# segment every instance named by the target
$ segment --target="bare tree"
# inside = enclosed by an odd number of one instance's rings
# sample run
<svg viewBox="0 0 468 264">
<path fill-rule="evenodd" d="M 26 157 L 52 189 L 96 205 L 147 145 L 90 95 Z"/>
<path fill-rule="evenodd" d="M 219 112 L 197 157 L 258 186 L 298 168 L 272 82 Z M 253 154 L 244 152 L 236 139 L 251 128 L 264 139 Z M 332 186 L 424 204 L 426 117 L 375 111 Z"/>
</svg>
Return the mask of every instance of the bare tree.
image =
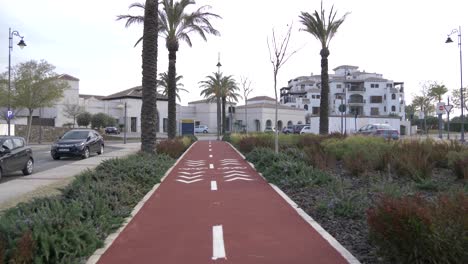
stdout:
<svg viewBox="0 0 468 264">
<path fill-rule="evenodd" d="M 251 81 L 246 77 L 241 77 L 240 80 L 241 80 L 240 83 L 242 85 L 243 95 L 245 102 L 245 132 L 249 131 L 248 130 L 247 111 L 247 104 L 248 96 L 253 90 L 254 89 L 250 88 L 251 84 Z"/>
<path fill-rule="evenodd" d="M 279 149 L 278 136 L 278 127 L 277 129 L 278 121 L 278 104 L 277 82 L 277 78 L 279 70 L 288 60 L 293 55 L 298 51 L 296 50 L 288 54 L 288 47 L 292 29 L 292 23 L 288 29 L 286 35 L 277 39 L 274 28 L 272 31 L 272 36 L 270 40 L 267 36 L 267 44 L 269 52 L 270 57 L 270 61 L 273 67 L 274 89 L 275 95 L 275 129 L 276 127 L 275 136 L 275 153 L 278 153 Z"/>
<path fill-rule="evenodd" d="M 67 101 L 64 105 L 63 111 L 65 116 L 68 118 L 73 118 L 73 128 L 75 127 L 76 119 L 76 117 L 84 112 L 84 108 L 77 104 L 71 104 L 68 102 Z"/>
</svg>

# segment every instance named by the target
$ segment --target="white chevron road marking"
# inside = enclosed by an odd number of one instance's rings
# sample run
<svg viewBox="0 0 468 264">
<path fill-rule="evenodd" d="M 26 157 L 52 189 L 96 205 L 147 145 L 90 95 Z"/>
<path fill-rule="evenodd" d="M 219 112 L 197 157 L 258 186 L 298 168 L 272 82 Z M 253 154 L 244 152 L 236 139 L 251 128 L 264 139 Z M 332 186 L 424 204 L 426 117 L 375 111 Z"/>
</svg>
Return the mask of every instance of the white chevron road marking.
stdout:
<svg viewBox="0 0 468 264">
<path fill-rule="evenodd" d="M 183 172 L 178 172 L 179 174 L 192 175 L 202 174 L 205 172 L 201 171 L 191 172 L 187 172 L 181 171 Z"/>
<path fill-rule="evenodd" d="M 177 179 L 176 181 L 182 182 L 183 183 L 190 184 L 196 182 L 204 180 L 202 179 L 198 179 L 190 180 L 186 181 L 186 180 Z"/>
<path fill-rule="evenodd" d="M 231 173 L 244 173 L 244 171 L 232 170 L 230 171 L 228 171 L 222 172 L 226 174 Z"/>
<path fill-rule="evenodd" d="M 232 173 L 234 174 L 231 174 L 223 176 L 225 178 L 233 177 L 237 176 L 242 177 L 248 177 L 246 178 L 252 177 L 246 174 Z"/>
<path fill-rule="evenodd" d="M 237 177 L 233 178 L 227 179 L 224 181 L 229 182 L 237 180 L 252 181 L 254 180 L 252 179 L 244 178 L 240 177 Z"/>
<path fill-rule="evenodd" d="M 195 179 L 201 177 L 203 177 L 203 175 L 189 176 L 185 176 L 179 175 L 176 177 L 180 178 L 189 179 Z"/>
</svg>

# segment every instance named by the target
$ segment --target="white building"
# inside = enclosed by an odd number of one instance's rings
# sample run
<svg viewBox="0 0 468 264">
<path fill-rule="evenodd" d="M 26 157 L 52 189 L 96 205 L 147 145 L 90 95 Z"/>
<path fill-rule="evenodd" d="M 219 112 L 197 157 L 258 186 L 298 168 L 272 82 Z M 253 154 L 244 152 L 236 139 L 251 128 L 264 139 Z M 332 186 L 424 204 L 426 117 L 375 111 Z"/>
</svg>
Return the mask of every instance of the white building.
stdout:
<svg viewBox="0 0 468 264">
<path fill-rule="evenodd" d="M 329 75 L 330 84 L 329 103 L 329 115 L 340 115 L 339 106 L 343 103 L 347 109 L 346 114 L 353 114 L 357 113 L 361 116 L 375 117 L 394 116 L 398 116 L 405 120 L 404 82 L 396 82 L 383 78 L 382 74 L 359 71 L 357 66 L 344 65 L 333 69 L 335 73 Z M 289 81 L 287 87 L 281 88 L 280 93 L 281 99 L 281 103 L 291 107 L 304 109 L 313 115 L 319 115 L 320 107 L 321 75 L 312 75 L 310 76 L 301 76 Z"/>
</svg>

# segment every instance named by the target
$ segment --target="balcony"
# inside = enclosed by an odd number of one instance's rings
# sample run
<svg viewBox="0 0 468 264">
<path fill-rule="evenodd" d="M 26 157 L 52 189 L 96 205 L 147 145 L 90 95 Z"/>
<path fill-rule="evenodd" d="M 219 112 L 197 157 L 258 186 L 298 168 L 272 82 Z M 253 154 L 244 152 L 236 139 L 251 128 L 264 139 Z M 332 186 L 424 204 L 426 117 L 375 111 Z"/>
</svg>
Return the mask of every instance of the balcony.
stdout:
<svg viewBox="0 0 468 264">
<path fill-rule="evenodd" d="M 350 92 L 359 92 L 361 93 L 366 92 L 366 87 L 365 89 L 364 85 L 348 85 L 347 87 L 347 91 Z"/>
<path fill-rule="evenodd" d="M 366 100 L 364 99 L 355 99 L 351 98 L 353 99 L 348 99 L 348 104 L 352 105 L 356 105 L 365 104 L 366 102 Z"/>
</svg>

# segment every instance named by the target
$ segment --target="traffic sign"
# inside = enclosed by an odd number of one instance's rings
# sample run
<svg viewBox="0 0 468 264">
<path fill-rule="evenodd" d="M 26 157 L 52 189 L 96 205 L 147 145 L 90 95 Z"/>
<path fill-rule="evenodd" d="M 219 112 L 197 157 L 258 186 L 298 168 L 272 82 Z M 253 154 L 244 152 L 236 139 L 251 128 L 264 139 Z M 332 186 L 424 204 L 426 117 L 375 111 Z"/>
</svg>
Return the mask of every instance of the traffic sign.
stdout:
<svg viewBox="0 0 468 264">
<path fill-rule="evenodd" d="M 444 109 L 445 103 L 443 102 L 438 102 L 436 108 L 436 113 L 439 115 L 441 115 L 445 113 L 445 107 Z"/>
<path fill-rule="evenodd" d="M 342 104 L 339 106 L 339 110 L 341 113 L 346 112 L 346 105 Z"/>
<path fill-rule="evenodd" d="M 9 111 L 11 110 L 7 111 L 7 117 L 8 119 L 12 119 L 14 116 L 13 111 Z"/>
<path fill-rule="evenodd" d="M 453 105 L 445 105 L 444 107 L 447 112 L 450 112 L 453 107 Z"/>
</svg>

